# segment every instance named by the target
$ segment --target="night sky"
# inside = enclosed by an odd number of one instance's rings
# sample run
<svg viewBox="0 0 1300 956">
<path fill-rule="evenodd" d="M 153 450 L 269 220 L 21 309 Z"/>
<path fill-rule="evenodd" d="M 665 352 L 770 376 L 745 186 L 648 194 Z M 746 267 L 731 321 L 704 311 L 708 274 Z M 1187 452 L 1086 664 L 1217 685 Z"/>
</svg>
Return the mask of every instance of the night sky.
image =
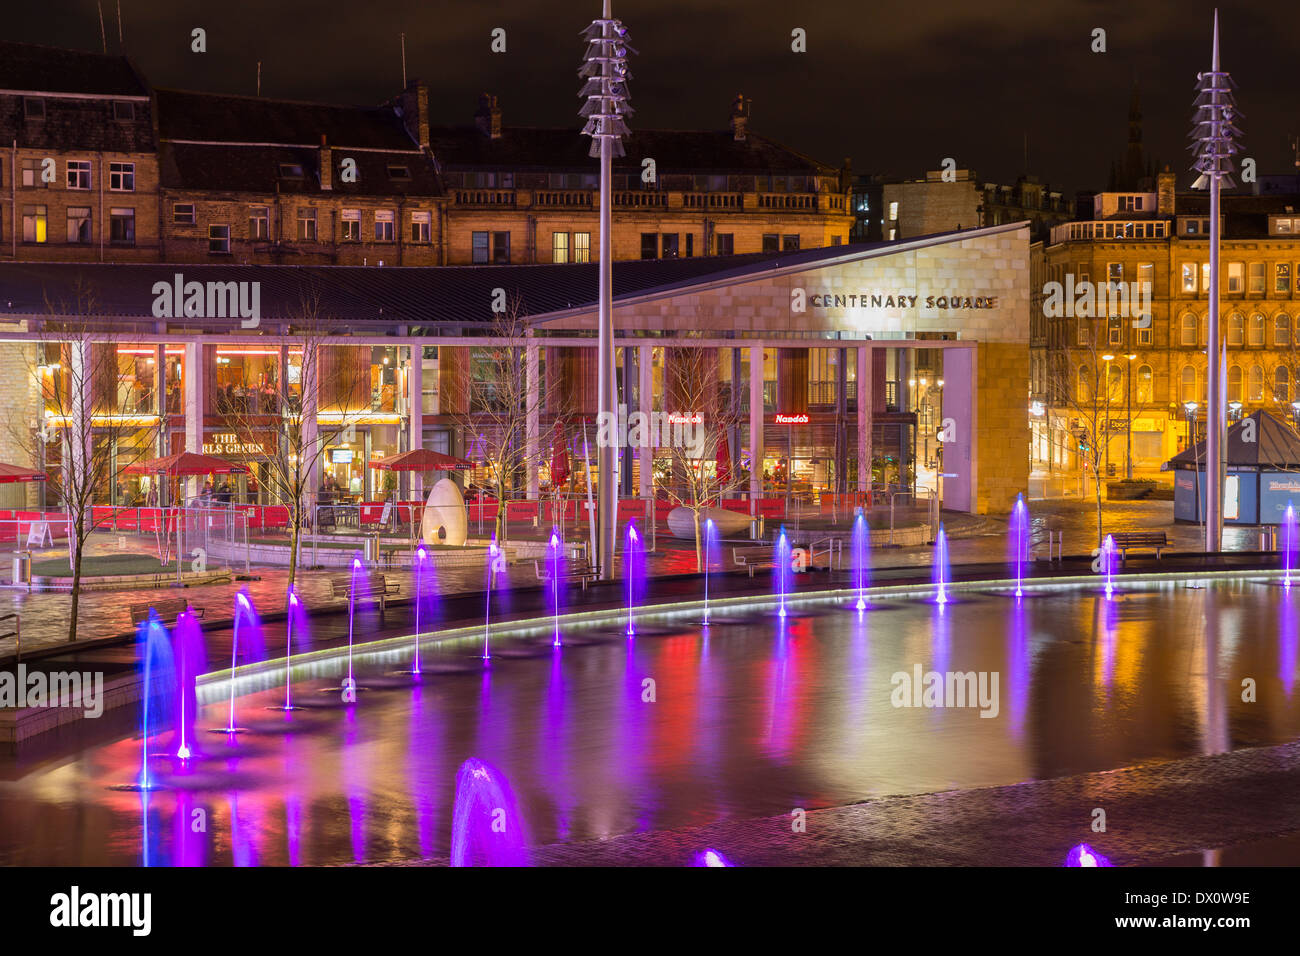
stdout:
<svg viewBox="0 0 1300 956">
<path fill-rule="evenodd" d="M 1011 182 L 1023 170 L 1026 133 L 1030 171 L 1066 191 L 1105 187 L 1111 161 L 1124 155 L 1131 84 L 1136 77 L 1141 91 L 1148 155 L 1180 172 L 1180 187 L 1190 184 L 1185 147 L 1196 71 L 1209 68 L 1212 3 L 1205 0 L 889 0 L 792 3 L 787 0 L 616 0 L 615 12 L 628 26 L 638 55 L 632 61 L 633 128 L 724 128 L 736 92 L 752 97 L 751 128 L 830 163 L 851 157 L 855 171 L 914 177 L 950 156 L 992 182 Z M 402 86 L 398 34 L 406 33 L 408 76 L 430 84 L 434 124 L 470 123 L 480 91 L 498 93 L 506 125 L 579 126 L 576 69 L 585 48 L 577 33 L 601 11 L 597 0 L 496 0 L 490 3 L 461 0 L 121 0 L 125 48 L 155 85 L 253 95 L 257 60 L 262 60 L 262 95 L 370 105 L 387 98 Z M 1300 132 L 1294 4 L 1220 2 L 1223 64 L 1237 80 L 1245 150 L 1264 174 L 1293 172 L 1290 137 Z M 102 49 L 95 0 L 45 0 L 8 6 L 6 39 L 94 50 Z M 102 0 L 110 52 L 119 51 L 115 0 Z M 190 29 L 207 29 L 208 53 L 190 53 Z M 507 30 L 507 53 L 489 52 L 491 29 Z M 807 30 L 808 53 L 791 53 L 791 29 Z M 1106 28 L 1108 53 L 1089 51 L 1094 27 Z"/>
</svg>

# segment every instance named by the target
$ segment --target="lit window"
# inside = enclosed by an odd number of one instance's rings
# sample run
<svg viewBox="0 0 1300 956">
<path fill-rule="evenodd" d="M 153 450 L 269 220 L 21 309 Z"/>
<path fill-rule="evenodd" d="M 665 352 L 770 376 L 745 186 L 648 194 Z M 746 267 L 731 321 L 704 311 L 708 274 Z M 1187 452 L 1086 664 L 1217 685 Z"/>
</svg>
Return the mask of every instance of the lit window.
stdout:
<svg viewBox="0 0 1300 956">
<path fill-rule="evenodd" d="M 565 232 L 557 232 L 552 234 L 552 261 L 555 263 L 565 263 L 569 262 L 569 234 Z"/>
<path fill-rule="evenodd" d="M 588 263 L 591 261 L 590 252 L 590 244 L 591 234 L 587 232 L 572 233 L 573 247 L 573 251 L 572 261 L 576 263 Z"/>
<path fill-rule="evenodd" d="M 342 209 L 341 218 L 342 241 L 359 242 L 361 233 L 361 209 Z"/>
<path fill-rule="evenodd" d="M 43 205 L 26 205 L 23 210 L 23 241 L 27 243 L 47 243 L 47 207 Z"/>
</svg>

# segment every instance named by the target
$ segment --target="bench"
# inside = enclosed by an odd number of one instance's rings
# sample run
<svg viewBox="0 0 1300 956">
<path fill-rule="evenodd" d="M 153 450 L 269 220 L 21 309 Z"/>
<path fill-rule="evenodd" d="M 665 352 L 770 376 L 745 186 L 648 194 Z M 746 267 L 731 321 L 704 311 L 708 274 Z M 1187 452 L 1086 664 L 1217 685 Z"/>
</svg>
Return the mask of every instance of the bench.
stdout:
<svg viewBox="0 0 1300 956">
<path fill-rule="evenodd" d="M 204 617 L 205 608 L 191 606 L 183 599 L 166 599 L 154 602 L 131 604 L 129 607 L 132 624 L 138 626 L 148 619 L 151 610 L 156 613 L 161 623 L 167 626 L 174 626 L 179 616 L 187 611 L 195 617 L 200 619 Z"/>
<path fill-rule="evenodd" d="M 589 581 L 595 581 L 600 573 L 585 560 L 580 563 L 563 565 L 559 577 L 561 581 L 566 582 L 575 580 L 579 581 L 583 590 L 585 590 Z M 534 563 L 536 576 L 539 581 L 549 582 L 551 578 L 547 561 L 536 559 Z"/>
<path fill-rule="evenodd" d="M 330 579 L 332 597 L 351 597 L 354 602 L 369 600 L 378 602 L 383 622 L 386 609 L 386 596 L 398 593 L 400 584 L 389 580 L 382 574 L 371 574 L 356 580 L 354 591 L 352 574 L 344 576 L 337 576 Z"/>
<path fill-rule="evenodd" d="M 1127 551 L 1135 549 L 1145 549 L 1154 550 L 1157 558 L 1161 556 L 1162 550 L 1169 547 L 1166 532 L 1146 531 L 1120 532 L 1109 534 L 1116 549 L 1120 552 L 1121 560 L 1125 560 Z"/>
<path fill-rule="evenodd" d="M 736 566 L 746 568 L 751 579 L 757 569 L 773 569 L 776 565 L 773 547 L 746 547 L 744 548 L 733 548 L 733 560 Z"/>
</svg>

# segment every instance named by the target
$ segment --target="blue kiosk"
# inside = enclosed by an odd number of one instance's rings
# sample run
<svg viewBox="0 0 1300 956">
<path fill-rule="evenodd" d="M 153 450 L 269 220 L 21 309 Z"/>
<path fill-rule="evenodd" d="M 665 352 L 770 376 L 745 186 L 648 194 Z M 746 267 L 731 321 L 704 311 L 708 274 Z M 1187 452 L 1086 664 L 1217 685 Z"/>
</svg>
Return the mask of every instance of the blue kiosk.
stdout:
<svg viewBox="0 0 1300 956">
<path fill-rule="evenodd" d="M 1235 423 L 1228 429 L 1226 447 L 1226 480 L 1224 486 L 1224 523 L 1236 525 L 1279 525 L 1289 502 L 1300 508 L 1300 435 L 1286 423 L 1262 409 Z M 1175 521 L 1199 524 L 1205 517 L 1206 443 L 1202 441 L 1193 448 L 1187 449 L 1162 465 L 1162 471 L 1173 471 L 1175 480 Z"/>
</svg>

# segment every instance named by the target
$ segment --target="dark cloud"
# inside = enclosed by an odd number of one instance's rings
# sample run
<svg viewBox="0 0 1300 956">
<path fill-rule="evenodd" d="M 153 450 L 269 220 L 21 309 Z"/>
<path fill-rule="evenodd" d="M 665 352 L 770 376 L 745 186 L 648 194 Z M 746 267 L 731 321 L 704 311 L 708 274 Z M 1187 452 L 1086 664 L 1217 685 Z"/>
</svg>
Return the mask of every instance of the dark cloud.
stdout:
<svg viewBox="0 0 1300 956">
<path fill-rule="evenodd" d="M 1124 151 L 1129 91 L 1135 77 L 1141 88 L 1148 152 L 1179 171 L 1187 166 L 1184 148 L 1195 72 L 1208 66 L 1212 0 L 927 0 L 833 0 L 799 4 L 774 0 L 619 0 L 615 11 L 629 26 L 640 55 L 634 59 L 634 126 L 721 129 L 737 91 L 753 98 L 752 127 L 828 162 L 851 156 L 856 170 L 915 176 L 949 156 L 995 180 L 1011 180 L 1022 170 L 1027 141 L 1029 167 L 1044 179 L 1069 189 L 1104 186 L 1110 162 Z M 155 84 L 252 94 L 261 59 L 263 95 L 368 103 L 385 99 L 401 86 L 398 33 L 406 33 L 408 74 L 430 82 L 436 122 L 469 122 L 481 90 L 499 94 L 508 124 L 578 126 L 575 70 L 584 48 L 577 34 L 600 4 L 553 0 L 343 2 L 334 0 L 121 0 L 126 47 Z M 1238 81 L 1247 150 L 1263 171 L 1292 171 L 1289 137 L 1300 130 L 1293 104 L 1299 80 L 1293 66 L 1293 6 L 1221 1 L 1224 64 Z M 101 47 L 95 0 L 46 0 L 9 10 L 7 35 L 12 39 L 93 49 Z M 110 50 L 117 50 L 116 0 L 103 0 Z M 190 29 L 208 31 L 208 54 L 190 54 Z M 790 31 L 799 26 L 808 32 L 808 53 L 790 52 Z M 1108 53 L 1089 52 L 1091 30 L 1107 30 Z M 490 31 L 506 29 L 508 53 L 490 53 Z"/>
</svg>

